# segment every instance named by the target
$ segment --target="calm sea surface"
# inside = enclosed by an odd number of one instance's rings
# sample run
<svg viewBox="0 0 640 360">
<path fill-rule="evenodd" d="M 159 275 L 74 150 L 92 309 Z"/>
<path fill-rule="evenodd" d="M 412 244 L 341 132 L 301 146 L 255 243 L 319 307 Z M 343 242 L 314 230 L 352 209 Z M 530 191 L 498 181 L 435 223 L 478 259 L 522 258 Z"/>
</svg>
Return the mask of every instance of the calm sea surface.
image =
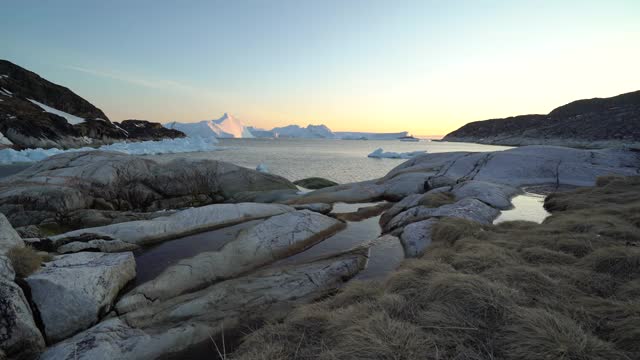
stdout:
<svg viewBox="0 0 640 360">
<path fill-rule="evenodd" d="M 323 177 L 341 183 L 369 180 L 383 176 L 393 168 L 407 160 L 401 159 L 378 159 L 368 158 L 367 155 L 379 147 L 386 151 L 405 152 L 425 150 L 429 153 L 460 151 L 491 151 L 508 149 L 510 147 L 462 143 L 432 142 L 425 141 L 415 142 L 405 142 L 390 140 L 380 141 L 305 139 L 281 139 L 277 140 L 261 139 L 220 139 L 220 145 L 224 150 L 209 152 L 156 155 L 151 157 L 166 160 L 182 157 L 203 158 L 226 161 L 242 166 L 255 169 L 258 164 L 265 164 L 270 172 L 284 177 L 292 181 L 314 176 Z"/>
</svg>

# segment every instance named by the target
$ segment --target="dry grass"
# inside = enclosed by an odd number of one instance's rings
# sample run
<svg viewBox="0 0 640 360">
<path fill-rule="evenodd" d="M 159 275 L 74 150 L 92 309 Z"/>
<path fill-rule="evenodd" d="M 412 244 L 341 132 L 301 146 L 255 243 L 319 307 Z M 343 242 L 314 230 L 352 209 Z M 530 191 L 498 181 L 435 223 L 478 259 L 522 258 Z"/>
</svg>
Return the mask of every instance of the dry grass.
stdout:
<svg viewBox="0 0 640 360">
<path fill-rule="evenodd" d="M 29 246 L 19 247 L 21 246 L 14 246 L 6 253 L 11 262 L 17 277 L 21 278 L 25 278 L 40 268 L 43 262 L 51 261 L 52 257 L 51 255 L 38 251 Z"/>
<path fill-rule="evenodd" d="M 555 213 L 542 224 L 519 221 L 486 226 L 458 219 L 443 219 L 433 228 L 433 242 L 421 258 L 406 260 L 400 268 L 381 282 L 352 282 L 333 297 L 295 309 L 283 322 L 268 325 L 249 335 L 231 359 L 445 359 L 468 360 L 491 359 L 561 359 L 592 360 L 640 358 L 640 248 L 635 244 L 640 238 L 639 218 L 640 202 L 640 179 L 610 177 L 598 179 L 598 187 L 551 196 L 547 204 Z"/>
<path fill-rule="evenodd" d="M 443 205 L 451 204 L 455 202 L 455 196 L 450 192 L 431 192 L 426 194 L 420 201 L 418 205 L 422 205 L 433 208 L 442 206 Z"/>
</svg>

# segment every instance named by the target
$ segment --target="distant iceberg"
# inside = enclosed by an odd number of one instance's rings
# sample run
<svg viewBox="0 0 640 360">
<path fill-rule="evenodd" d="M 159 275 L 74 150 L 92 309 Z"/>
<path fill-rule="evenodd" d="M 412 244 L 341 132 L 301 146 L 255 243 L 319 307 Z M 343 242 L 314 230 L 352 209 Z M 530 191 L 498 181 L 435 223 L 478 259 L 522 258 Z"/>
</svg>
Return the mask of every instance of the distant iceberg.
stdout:
<svg viewBox="0 0 640 360">
<path fill-rule="evenodd" d="M 347 140 L 360 140 L 364 139 L 369 140 L 395 140 L 399 139 L 408 135 L 407 130 L 402 132 L 392 133 L 381 133 L 359 132 L 336 132 L 334 133 L 337 138 Z"/>
<path fill-rule="evenodd" d="M 158 141 L 130 142 L 121 142 L 102 146 L 98 148 L 92 148 L 88 147 L 64 150 L 55 148 L 49 149 L 26 149 L 22 150 L 4 149 L 0 150 L 0 164 L 25 163 L 39 161 L 54 155 L 67 152 L 90 151 L 100 150 L 107 151 L 115 151 L 124 153 L 137 155 L 192 152 L 197 152 L 218 150 L 216 138 L 199 138 L 187 138 L 165 139 Z"/>
<path fill-rule="evenodd" d="M 417 151 L 400 153 L 396 152 L 384 152 L 383 148 L 378 148 L 368 155 L 369 158 L 380 158 L 403 159 L 408 159 L 421 155 L 428 153 L 425 151 Z"/>
<path fill-rule="evenodd" d="M 167 128 L 181 131 L 189 137 L 204 137 L 227 138 L 252 138 L 254 137 L 249 127 L 245 126 L 244 123 L 230 114 L 225 113 L 222 117 L 216 120 L 206 120 L 194 123 L 189 123 L 171 122 L 164 125 Z"/>
</svg>

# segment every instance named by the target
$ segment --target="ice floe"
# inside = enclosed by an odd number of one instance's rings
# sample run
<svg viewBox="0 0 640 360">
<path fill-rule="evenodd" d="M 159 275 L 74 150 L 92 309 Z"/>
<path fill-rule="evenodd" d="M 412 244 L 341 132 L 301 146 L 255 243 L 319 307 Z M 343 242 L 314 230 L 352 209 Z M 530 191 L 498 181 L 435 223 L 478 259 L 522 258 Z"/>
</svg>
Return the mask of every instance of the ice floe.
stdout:
<svg viewBox="0 0 640 360">
<path fill-rule="evenodd" d="M 0 150 L 0 164 L 5 164 L 31 162 L 39 161 L 54 155 L 67 152 L 88 151 L 94 150 L 113 151 L 137 155 L 190 152 L 197 152 L 218 150 L 217 141 L 213 138 L 179 138 L 177 139 L 166 139 L 159 141 L 129 142 L 122 142 L 101 146 L 96 148 L 86 147 L 74 149 L 63 150 L 55 148 L 49 149 L 26 149 L 22 150 L 4 149 Z"/>
<path fill-rule="evenodd" d="M 382 148 L 378 148 L 368 155 L 368 157 L 373 158 L 381 158 L 404 159 L 408 159 L 421 155 L 428 153 L 425 151 L 417 151 L 400 153 L 396 152 L 385 152 Z"/>
</svg>

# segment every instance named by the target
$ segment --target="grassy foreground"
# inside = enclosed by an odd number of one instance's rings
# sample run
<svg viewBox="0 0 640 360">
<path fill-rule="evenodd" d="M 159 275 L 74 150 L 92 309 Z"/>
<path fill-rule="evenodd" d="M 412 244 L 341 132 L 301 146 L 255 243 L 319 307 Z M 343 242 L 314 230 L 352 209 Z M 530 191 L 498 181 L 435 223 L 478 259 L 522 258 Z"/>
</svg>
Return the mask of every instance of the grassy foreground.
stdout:
<svg viewBox="0 0 640 360">
<path fill-rule="evenodd" d="M 599 179 L 597 187 L 551 195 L 545 205 L 555 213 L 542 224 L 518 221 L 486 226 L 455 219 L 442 220 L 433 232 L 434 242 L 420 259 L 406 260 L 400 269 L 381 282 L 352 282 L 335 296 L 322 301 L 297 308 L 281 323 L 269 324 L 247 336 L 240 347 L 230 358 L 237 359 L 427 359 L 640 359 L 640 177 Z"/>
</svg>

